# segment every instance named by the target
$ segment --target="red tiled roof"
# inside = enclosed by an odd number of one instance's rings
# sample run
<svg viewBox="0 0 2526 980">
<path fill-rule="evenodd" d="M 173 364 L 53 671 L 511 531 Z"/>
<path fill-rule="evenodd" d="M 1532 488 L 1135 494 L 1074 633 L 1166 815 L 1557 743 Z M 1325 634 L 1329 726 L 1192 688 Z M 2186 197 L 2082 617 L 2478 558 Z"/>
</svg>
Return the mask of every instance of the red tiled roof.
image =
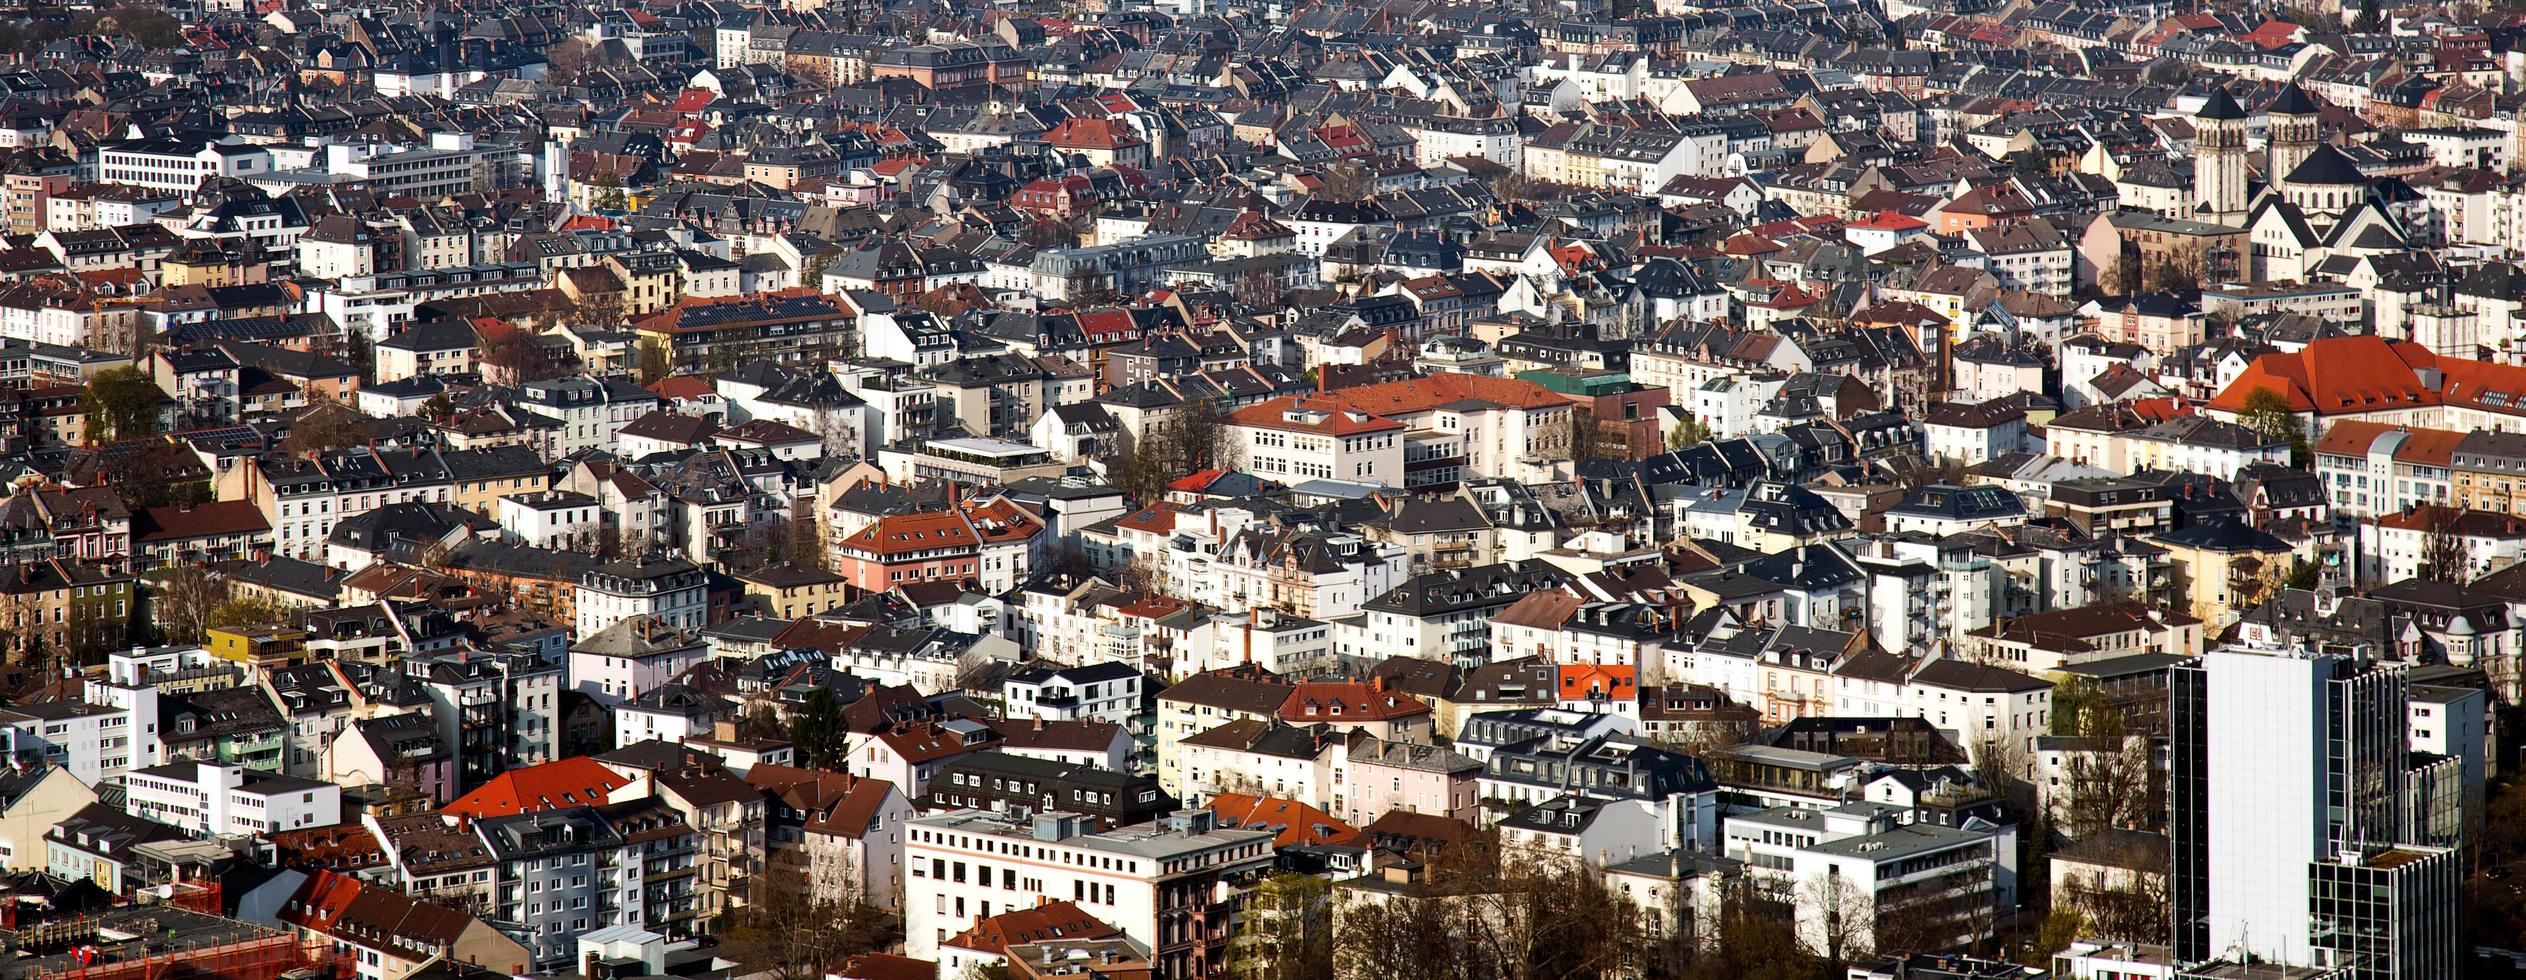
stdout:
<svg viewBox="0 0 2526 980">
<path fill-rule="evenodd" d="M 1112 938 L 1124 935 L 1120 930 L 1085 912 L 1069 901 L 1052 901 L 1030 909 L 1016 910 L 977 920 L 973 926 L 949 938 L 943 945 L 964 949 L 973 949 L 997 954 L 1004 952 L 1009 945 L 1040 942 L 1058 939 L 1091 939 Z"/>
<path fill-rule="evenodd" d="M 2419 370 L 2437 367 L 2448 376 L 2444 387 L 2451 392 L 2468 381 L 2480 391 L 2505 383 L 2508 395 L 2526 394 L 2526 369 L 2439 358 L 2418 344 L 2367 335 L 2316 340 L 2297 352 L 2262 354 L 2207 406 L 2216 411 L 2243 412 L 2249 394 L 2261 388 L 2281 393 L 2294 413 L 2343 414 L 2441 404 L 2441 394 L 2424 385 Z"/>
<path fill-rule="evenodd" d="M 1387 416 L 1422 411 L 1465 400 L 1478 400 L 1515 408 L 1544 408 L 1571 404 L 1568 399 L 1540 385 L 1525 380 L 1449 372 L 1426 377 L 1332 390 L 1327 396 L 1356 411 Z"/>
<path fill-rule="evenodd" d="M 1165 534 L 1172 531 L 1175 526 L 1176 508 L 1171 504 L 1159 502 L 1135 512 L 1119 520 L 1117 526 L 1147 533 Z"/>
<path fill-rule="evenodd" d="M 1172 491 L 1200 492 L 1225 475 L 1227 471 L 1218 469 L 1206 469 L 1169 482 L 1167 489 Z"/>
<path fill-rule="evenodd" d="M 2394 458 L 2402 462 L 2443 467 L 2451 464 L 2453 451 L 2468 433 L 2449 430 L 2413 427 L 2343 418 L 2325 429 L 2315 448 L 2316 453 L 2339 456 L 2366 456 L 2380 435 L 2398 431 L 2406 433 L 2406 439 L 2395 449 Z"/>
<path fill-rule="evenodd" d="M 507 815 L 606 803 L 610 793 L 631 781 L 591 758 L 581 756 L 505 772 L 447 805 L 442 812 L 469 818 Z"/>
<path fill-rule="evenodd" d="M 676 375 L 660 379 L 649 386 L 649 390 L 663 398 L 692 400 L 713 397 L 716 393 L 711 382 L 692 375 Z"/>
<path fill-rule="evenodd" d="M 1072 116 L 1044 135 L 1046 144 L 1065 149 L 1083 148 L 1112 149 L 1140 145 L 1144 142 L 1127 126 L 1113 120 Z"/>
<path fill-rule="evenodd" d="M 1230 416 L 1232 423 L 1242 426 L 1345 436 L 1365 433 L 1404 430 L 1403 423 L 1360 412 L 1327 394 L 1282 396 L 1237 411 Z M 1288 415 L 1303 412 L 1322 413 L 1310 420 L 1293 420 Z"/>
<path fill-rule="evenodd" d="M 1316 808 L 1295 800 L 1261 797 L 1236 793 L 1223 793 L 1213 797 L 1208 806 L 1215 814 L 1220 826 L 1249 830 L 1269 830 L 1276 833 L 1273 843 L 1275 847 L 1340 843 L 1352 840 L 1359 835 L 1358 829 Z"/>
<path fill-rule="evenodd" d="M 1880 211 L 1866 219 L 1853 223 L 1847 227 L 1877 230 L 1902 231 L 1921 230 L 1929 227 L 1928 223 L 1917 218 L 1892 211 Z"/>
</svg>

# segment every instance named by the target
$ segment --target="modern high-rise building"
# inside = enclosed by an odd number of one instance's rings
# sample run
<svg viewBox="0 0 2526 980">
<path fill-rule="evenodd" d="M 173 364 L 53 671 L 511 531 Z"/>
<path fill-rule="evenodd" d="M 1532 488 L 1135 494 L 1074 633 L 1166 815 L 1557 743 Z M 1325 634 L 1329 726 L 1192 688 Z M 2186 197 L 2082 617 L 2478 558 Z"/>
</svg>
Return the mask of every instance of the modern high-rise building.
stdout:
<svg viewBox="0 0 2526 980">
<path fill-rule="evenodd" d="M 2356 652 L 2227 648 L 2174 671 L 2171 708 L 2170 899 L 2177 959 L 2183 962 L 2254 960 L 2345 971 L 2349 977 L 2386 978 L 2450 975 L 2456 961 L 2458 860 L 2453 849 L 2420 842 L 2444 840 L 2442 826 L 2415 826 L 2438 808 L 2412 805 L 2428 779 L 2416 777 L 2407 736 L 2407 679 L 2403 665 L 2374 661 Z"/>
</svg>

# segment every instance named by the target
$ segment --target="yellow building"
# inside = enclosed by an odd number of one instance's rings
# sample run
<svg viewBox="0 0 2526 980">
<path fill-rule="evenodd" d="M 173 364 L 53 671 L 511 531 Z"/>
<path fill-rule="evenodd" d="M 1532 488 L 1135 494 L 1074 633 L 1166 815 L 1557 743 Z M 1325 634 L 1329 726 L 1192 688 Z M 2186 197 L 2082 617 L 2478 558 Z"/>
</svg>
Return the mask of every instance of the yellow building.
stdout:
<svg viewBox="0 0 2526 980">
<path fill-rule="evenodd" d="M 2188 603 L 2187 613 L 2205 623 L 2205 633 L 2213 636 L 2275 592 L 2300 561 L 2311 556 L 2289 542 L 2240 521 L 2210 520 L 2152 537 L 2150 541 L 2167 549 L 2178 573 L 2177 597 Z"/>
<path fill-rule="evenodd" d="M 207 629 L 206 647 L 212 655 L 224 660 L 266 667 L 293 665 L 305 661 L 307 632 L 295 628 L 273 625 L 239 625 Z"/>
<path fill-rule="evenodd" d="M 782 619 L 801 619 L 841 607 L 849 598 L 847 581 L 844 576 L 825 569 L 790 565 L 775 565 L 735 574 L 746 593 L 745 605 L 767 616 Z"/>
</svg>

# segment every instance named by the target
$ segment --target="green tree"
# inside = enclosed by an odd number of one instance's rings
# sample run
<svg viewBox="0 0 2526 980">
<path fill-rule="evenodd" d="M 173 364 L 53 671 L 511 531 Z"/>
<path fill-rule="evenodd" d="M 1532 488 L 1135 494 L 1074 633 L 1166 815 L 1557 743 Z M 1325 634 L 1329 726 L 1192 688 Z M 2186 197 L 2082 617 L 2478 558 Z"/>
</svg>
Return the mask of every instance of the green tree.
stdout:
<svg viewBox="0 0 2526 980">
<path fill-rule="evenodd" d="M 2285 395 L 2271 387 L 2258 387 L 2248 393 L 2243 402 L 2238 418 L 2240 424 L 2270 439 L 2286 440 L 2290 446 L 2294 465 L 2303 468 L 2311 464 L 2312 455 L 2305 428 L 2298 419 Z"/>
<path fill-rule="evenodd" d="M 1677 426 L 1668 433 L 1668 444 L 1670 448 L 1680 450 L 1709 441 L 1716 435 L 1708 426 L 1696 417 L 1688 414 L 1680 414 Z"/>
<path fill-rule="evenodd" d="M 824 274 L 843 253 L 840 247 L 835 245 L 828 245 L 809 256 L 802 271 L 799 285 L 820 289 Z"/>
<path fill-rule="evenodd" d="M 628 199 L 621 176 L 609 171 L 601 171 L 590 178 L 589 183 L 596 191 L 591 197 L 591 208 L 600 211 L 621 212 L 628 209 Z"/>
<path fill-rule="evenodd" d="M 849 730 L 840 705 L 829 689 L 820 688 L 811 694 L 792 720 L 791 738 L 801 765 L 806 768 L 837 769 L 847 762 Z"/>
<path fill-rule="evenodd" d="M 2043 920 L 2022 962 L 2028 966 L 2049 967 L 2052 955 L 2068 948 L 2071 942 L 2084 935 L 2085 919 L 2078 911 L 2056 907 Z"/>
<path fill-rule="evenodd" d="M 82 410 L 86 417 L 85 437 L 90 444 L 145 437 L 160 434 L 160 406 L 169 399 L 150 374 L 133 367 L 119 367 L 105 370 L 92 377 L 82 397 Z"/>
<path fill-rule="evenodd" d="M 2358 11 L 2351 24 L 2351 30 L 2356 33 L 2374 33 L 2382 28 L 2383 22 L 2378 0 L 2361 0 Z"/>
</svg>

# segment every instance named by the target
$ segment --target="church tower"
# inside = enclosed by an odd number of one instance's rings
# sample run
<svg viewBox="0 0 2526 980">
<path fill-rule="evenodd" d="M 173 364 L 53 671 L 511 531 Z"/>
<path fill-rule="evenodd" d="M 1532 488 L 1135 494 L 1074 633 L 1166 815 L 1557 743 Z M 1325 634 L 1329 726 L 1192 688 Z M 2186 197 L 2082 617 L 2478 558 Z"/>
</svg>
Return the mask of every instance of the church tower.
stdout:
<svg viewBox="0 0 2526 980">
<path fill-rule="evenodd" d="M 2196 218 L 2213 223 L 2235 225 L 2243 222 L 2247 206 L 2246 173 L 2247 112 L 2223 89 L 2214 91 L 2193 123 L 2196 131 L 2195 194 L 2197 199 Z"/>
<path fill-rule="evenodd" d="M 2276 187 L 2308 159 L 2320 141 L 2320 128 L 2317 104 L 2296 83 L 2286 87 L 2266 109 L 2268 140 L 2266 177 Z"/>
</svg>

